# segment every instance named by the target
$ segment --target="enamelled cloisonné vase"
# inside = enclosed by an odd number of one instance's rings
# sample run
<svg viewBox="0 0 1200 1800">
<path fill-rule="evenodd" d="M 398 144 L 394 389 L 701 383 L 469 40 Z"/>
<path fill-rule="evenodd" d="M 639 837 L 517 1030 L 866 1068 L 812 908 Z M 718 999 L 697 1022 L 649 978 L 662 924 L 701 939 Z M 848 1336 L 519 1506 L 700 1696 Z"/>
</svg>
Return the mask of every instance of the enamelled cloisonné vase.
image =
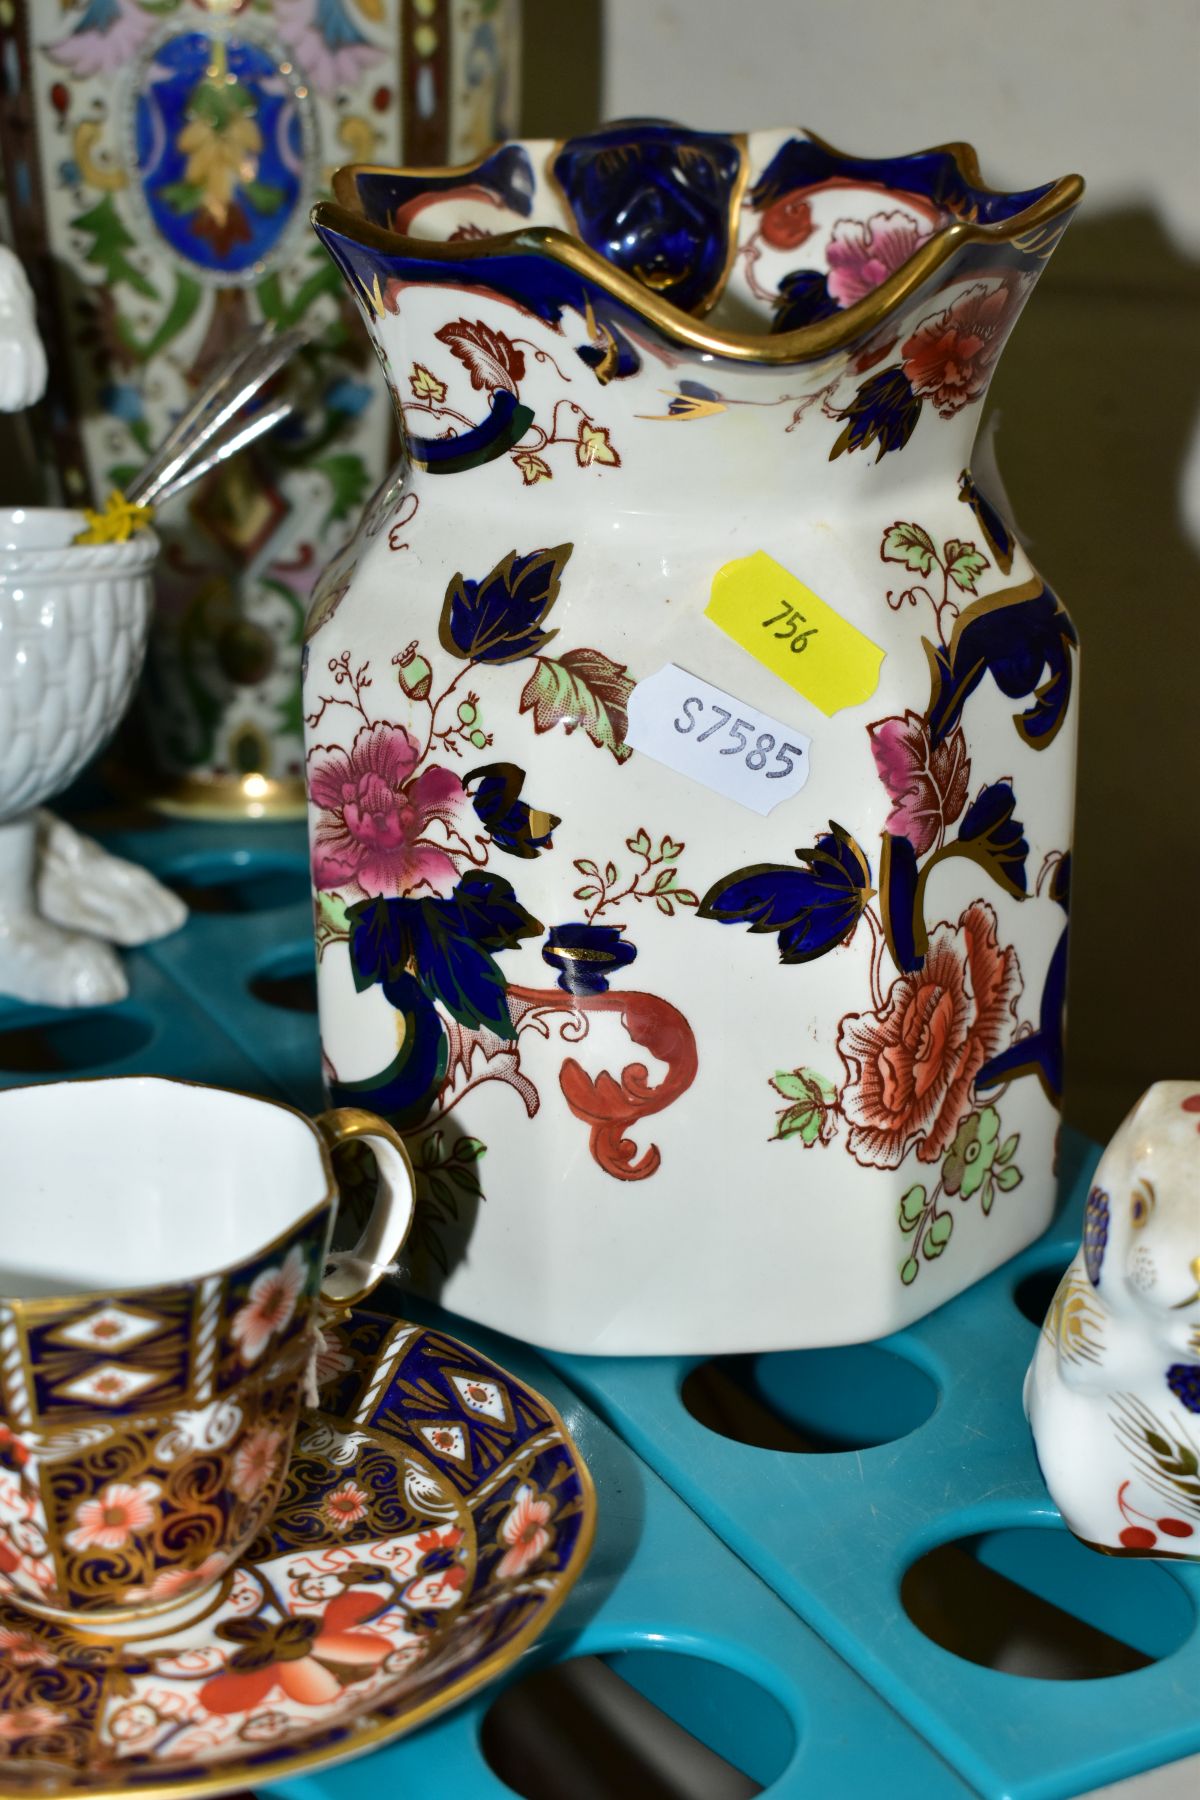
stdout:
<svg viewBox="0 0 1200 1800">
<path fill-rule="evenodd" d="M 98 502 L 137 471 L 232 341 L 264 319 L 306 331 L 309 342 L 289 376 L 298 411 L 270 441 L 219 467 L 189 496 L 168 503 L 156 522 L 162 546 L 142 708 L 157 770 L 135 770 L 170 808 L 219 813 L 304 812 L 299 674 L 303 621 L 315 581 L 389 463 L 391 424 L 385 395 L 370 379 L 370 353 L 341 283 L 306 226 L 310 209 L 346 159 L 452 161 L 471 156 L 511 128 L 519 25 L 519 0 L 14 0 L 0 12 L 0 138 L 14 241 L 34 284 L 52 368 L 44 450 L 72 507 Z"/>
<path fill-rule="evenodd" d="M 1078 177 L 1017 194 L 992 191 L 963 145 L 878 161 L 847 156 L 794 129 L 731 136 L 629 122 L 566 143 L 510 142 L 462 170 L 343 169 L 313 222 L 366 317 L 401 423 L 407 457 L 317 588 L 307 627 L 304 703 L 322 1043 L 331 1096 L 382 1111 L 406 1136 L 422 1185 L 411 1250 L 413 1279 L 461 1313 L 557 1348 L 622 1354 L 800 1347 L 874 1338 L 926 1312 L 1032 1240 L 1054 1206 L 1075 743 L 1076 632 L 969 470 L 981 404 L 1003 343 L 1080 197 Z"/>
</svg>

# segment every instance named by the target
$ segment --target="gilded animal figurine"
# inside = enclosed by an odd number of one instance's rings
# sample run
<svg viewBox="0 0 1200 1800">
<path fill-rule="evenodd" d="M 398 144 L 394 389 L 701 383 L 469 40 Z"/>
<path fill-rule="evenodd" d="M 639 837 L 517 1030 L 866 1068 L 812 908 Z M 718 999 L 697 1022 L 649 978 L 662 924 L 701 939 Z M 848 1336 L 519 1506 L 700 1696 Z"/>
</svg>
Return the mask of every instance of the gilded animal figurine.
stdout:
<svg viewBox="0 0 1200 1800">
<path fill-rule="evenodd" d="M 1200 1085 L 1199 1081 L 1160 1081 L 1148 1090 L 1112 1139 L 1099 1163 L 1087 1202 L 1082 1245 L 1059 1284 L 1025 1383 L 1024 1398 L 1041 1470 L 1065 1522 L 1075 1535 L 1106 1554 L 1200 1559 Z"/>
</svg>

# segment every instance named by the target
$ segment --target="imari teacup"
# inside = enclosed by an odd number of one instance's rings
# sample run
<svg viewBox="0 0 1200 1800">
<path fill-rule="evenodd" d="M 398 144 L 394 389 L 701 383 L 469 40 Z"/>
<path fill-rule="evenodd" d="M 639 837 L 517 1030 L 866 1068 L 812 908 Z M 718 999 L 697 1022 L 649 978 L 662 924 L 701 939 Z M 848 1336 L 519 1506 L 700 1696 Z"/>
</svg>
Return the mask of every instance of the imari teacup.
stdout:
<svg viewBox="0 0 1200 1800">
<path fill-rule="evenodd" d="M 367 1294 L 402 1246 L 413 1212 L 413 1171 L 399 1138 L 374 1115 L 345 1108 L 311 1121 L 290 1108 L 226 1090 L 153 1077 L 56 1083 L 0 1093 L 0 1297 L 0 1592 L 32 1610 L 110 1629 L 148 1614 L 200 1605 L 273 1511 L 319 1339 L 320 1302 L 342 1308 Z M 362 1240 L 330 1273 L 326 1265 L 338 1198 L 329 1149 L 350 1137 L 365 1139 L 379 1163 L 379 1189 Z"/>
</svg>

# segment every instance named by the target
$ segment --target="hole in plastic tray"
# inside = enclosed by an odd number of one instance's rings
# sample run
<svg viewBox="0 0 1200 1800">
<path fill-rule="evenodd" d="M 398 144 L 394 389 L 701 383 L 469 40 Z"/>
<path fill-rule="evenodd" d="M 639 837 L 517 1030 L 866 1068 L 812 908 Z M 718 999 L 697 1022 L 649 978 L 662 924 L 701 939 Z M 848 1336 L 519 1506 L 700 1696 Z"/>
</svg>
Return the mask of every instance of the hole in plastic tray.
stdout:
<svg viewBox="0 0 1200 1800">
<path fill-rule="evenodd" d="M 186 858 L 164 872 L 163 879 L 183 899 L 192 912 L 200 914 L 241 914 L 281 909 L 309 899 L 311 890 L 309 871 L 298 859 L 265 857 L 247 852 Z"/>
<path fill-rule="evenodd" d="M 965 1536 L 937 1546 L 910 1565 L 901 1582 L 901 1600 L 911 1620 L 924 1635 L 962 1659 L 1002 1672 L 1050 1680 L 1101 1679 L 1143 1668 L 1180 1648 L 1195 1628 L 1195 1611 L 1188 1593 L 1167 1569 L 1150 1561 L 1104 1557 L 1086 1547 L 1062 1528 L 1021 1526 Z"/>
<path fill-rule="evenodd" d="M 123 1062 L 147 1046 L 156 1035 L 152 1022 L 135 1014 L 98 1011 L 65 1015 L 45 1021 L 0 1030 L 0 1072 L 38 1075 L 102 1068 Z"/>
<path fill-rule="evenodd" d="M 666 1650 L 635 1650 L 598 1658 L 577 1658 L 538 1671 L 503 1692 L 486 1713 L 481 1745 L 491 1769 L 525 1800 L 563 1800 L 563 1795 L 586 1794 L 589 1800 L 678 1800 L 703 1793 L 705 1800 L 745 1800 L 766 1790 L 791 1763 L 797 1736 L 787 1712 L 763 1687 L 720 1663 Z"/>
<path fill-rule="evenodd" d="M 1013 1298 L 1018 1309 L 1027 1320 L 1041 1328 L 1067 1264 L 1056 1261 L 1051 1265 L 1033 1270 L 1022 1277 L 1014 1287 Z"/>
<path fill-rule="evenodd" d="M 716 1434 L 757 1448 L 796 1453 L 830 1453 L 871 1448 L 907 1436 L 932 1416 L 940 1397 L 934 1378 L 907 1357 L 872 1344 L 837 1348 L 717 1358 L 690 1371 L 682 1385 L 681 1398 L 694 1419 Z"/>
<path fill-rule="evenodd" d="M 251 994 L 264 1003 L 278 1009 L 298 1013 L 315 1014 L 317 1010 L 316 970 L 312 942 L 279 953 L 250 976 L 247 985 Z"/>
</svg>

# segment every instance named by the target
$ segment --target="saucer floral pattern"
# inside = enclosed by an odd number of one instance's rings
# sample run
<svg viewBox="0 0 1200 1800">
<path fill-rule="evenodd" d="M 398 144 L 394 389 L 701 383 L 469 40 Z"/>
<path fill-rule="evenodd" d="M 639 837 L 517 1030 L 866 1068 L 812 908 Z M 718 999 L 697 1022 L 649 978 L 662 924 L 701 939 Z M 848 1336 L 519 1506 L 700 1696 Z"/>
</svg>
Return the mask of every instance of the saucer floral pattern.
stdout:
<svg viewBox="0 0 1200 1800">
<path fill-rule="evenodd" d="M 50 1794 L 144 1787 L 179 1795 L 209 1786 L 217 1774 L 231 1786 L 305 1769 L 394 1735 L 512 1660 L 554 1610 L 580 1569 L 590 1544 L 593 1502 L 585 1469 L 554 1411 L 531 1390 L 461 1343 L 435 1332 L 361 1311 L 325 1331 L 328 1376 L 319 1407 L 305 1415 L 275 1510 L 242 1561 L 227 1573 L 211 1562 L 178 1572 L 177 1594 L 193 1582 L 217 1580 L 214 1606 L 199 1618 L 126 1643 L 82 1636 L 0 1605 L 0 1761 L 38 1769 L 40 1791 Z M 102 1505 L 130 1516 L 154 1497 L 112 1486 Z"/>
</svg>

